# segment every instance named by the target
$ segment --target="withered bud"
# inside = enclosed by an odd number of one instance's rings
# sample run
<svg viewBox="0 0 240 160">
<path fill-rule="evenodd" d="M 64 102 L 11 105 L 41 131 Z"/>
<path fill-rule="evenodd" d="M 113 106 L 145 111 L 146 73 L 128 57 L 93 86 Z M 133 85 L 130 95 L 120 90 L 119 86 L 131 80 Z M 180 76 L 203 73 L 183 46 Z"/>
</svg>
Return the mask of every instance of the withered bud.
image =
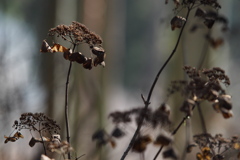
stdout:
<svg viewBox="0 0 240 160">
<path fill-rule="evenodd" d="M 51 48 L 47 42 L 45 41 L 47 40 L 43 40 L 42 45 L 40 51 L 41 52 L 51 52 L 52 53 L 53 52 Z"/>
<path fill-rule="evenodd" d="M 178 158 L 176 153 L 174 149 L 173 148 L 169 148 L 171 149 L 168 149 L 163 152 L 163 156 L 164 158 L 168 158 L 177 159 Z"/>
<path fill-rule="evenodd" d="M 105 53 L 104 49 L 102 47 L 98 47 L 94 46 L 96 47 L 90 46 L 92 53 L 97 56 L 101 55 Z"/>
<path fill-rule="evenodd" d="M 112 136 L 116 138 L 120 138 L 124 136 L 126 134 L 118 127 L 117 127 L 112 131 L 111 136 Z"/>
<path fill-rule="evenodd" d="M 63 57 L 67 60 L 69 60 L 69 57 L 72 53 L 72 49 L 69 49 L 63 53 Z"/>
<path fill-rule="evenodd" d="M 186 151 L 187 149 L 187 153 L 190 153 L 194 147 L 197 147 L 197 144 L 193 143 L 188 145 Z"/>
<path fill-rule="evenodd" d="M 87 61 L 87 57 L 84 56 L 84 54 L 83 56 L 81 52 L 75 52 L 71 54 L 70 53 L 69 60 L 74 62 L 75 61 L 80 64 L 82 64 L 86 62 Z"/>
<path fill-rule="evenodd" d="M 92 68 L 93 60 L 90 58 L 89 58 L 83 63 L 83 67 L 86 69 L 87 69 L 91 70 Z"/>
<path fill-rule="evenodd" d="M 162 145 L 166 146 L 170 144 L 173 140 L 173 138 L 171 134 L 170 134 L 163 133 L 159 134 L 154 142 L 155 145 Z"/>
<path fill-rule="evenodd" d="M 212 19 L 208 19 L 206 18 L 204 22 L 204 23 L 210 30 L 212 28 L 215 22 L 216 21 Z"/>
<path fill-rule="evenodd" d="M 175 30 L 175 28 L 181 28 L 184 24 L 186 21 L 186 19 L 182 17 L 178 16 L 174 16 L 176 17 L 173 17 L 170 23 L 171 23 L 171 26 L 172 30 Z"/>
<path fill-rule="evenodd" d="M 134 145 L 132 147 L 132 151 L 141 153 L 145 151 L 148 144 L 152 142 L 152 140 L 150 136 L 148 135 L 144 135 L 146 136 L 139 136 L 135 141 Z"/>
<path fill-rule="evenodd" d="M 16 137 L 9 137 L 5 136 L 3 137 L 7 139 L 3 142 L 5 143 L 9 142 L 7 141 L 14 142 L 19 139 Z"/>
<path fill-rule="evenodd" d="M 181 105 L 180 111 L 184 112 L 188 115 L 191 116 L 192 115 L 192 111 L 193 107 L 195 104 L 195 102 L 193 100 L 189 99 L 188 99 L 184 101 L 182 107 Z"/>
</svg>

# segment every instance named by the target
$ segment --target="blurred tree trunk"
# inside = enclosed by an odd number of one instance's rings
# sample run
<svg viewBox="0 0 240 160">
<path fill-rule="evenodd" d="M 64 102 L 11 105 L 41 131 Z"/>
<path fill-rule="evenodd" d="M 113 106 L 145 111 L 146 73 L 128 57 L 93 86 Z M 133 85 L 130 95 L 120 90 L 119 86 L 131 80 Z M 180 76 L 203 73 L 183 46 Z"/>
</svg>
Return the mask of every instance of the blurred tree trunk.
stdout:
<svg viewBox="0 0 240 160">
<path fill-rule="evenodd" d="M 37 41 L 36 49 L 33 54 L 36 54 L 36 56 L 33 56 L 34 58 L 32 62 L 33 70 L 32 72 L 37 72 L 38 74 L 39 85 L 45 96 L 44 98 L 44 102 L 41 104 L 44 104 L 43 108 L 41 112 L 43 112 L 48 116 L 53 118 L 54 114 L 54 106 L 55 86 L 55 82 L 54 84 L 55 76 L 54 72 L 55 68 L 55 64 L 57 63 L 52 55 L 41 53 L 39 52 L 42 42 L 42 40 L 47 38 L 47 34 L 49 29 L 55 25 L 56 9 L 56 4 L 57 0 L 53 0 L 49 1 L 47 0 L 43 0 L 39 1 L 35 0 L 33 3 L 29 3 L 29 4 L 26 8 L 26 13 L 25 11 L 27 21 L 29 24 L 34 30 L 36 35 Z M 44 151 L 40 150 L 38 155 L 36 155 L 35 159 L 39 159 L 40 155 Z"/>
<path fill-rule="evenodd" d="M 55 26 L 56 8 L 56 2 L 58 1 L 54 0 L 49 1 L 47 0 L 43 0 L 39 1 L 35 0 L 35 2 L 34 3 L 30 3 L 26 10 L 26 17 L 27 21 L 34 29 L 36 34 L 37 40 L 38 45 L 37 46 L 35 54 L 38 54 L 33 61 L 33 69 L 40 73 L 39 76 L 39 83 L 40 85 L 43 89 L 46 95 L 45 98 L 45 105 L 46 111 L 48 116 L 53 117 L 54 107 L 54 92 L 55 88 L 54 79 L 55 74 L 54 73 L 55 64 L 58 62 L 54 61 L 54 57 L 48 54 L 40 54 L 39 50 L 41 46 L 42 40 L 46 38 L 49 29 Z M 37 65 L 40 68 L 36 68 Z"/>
</svg>

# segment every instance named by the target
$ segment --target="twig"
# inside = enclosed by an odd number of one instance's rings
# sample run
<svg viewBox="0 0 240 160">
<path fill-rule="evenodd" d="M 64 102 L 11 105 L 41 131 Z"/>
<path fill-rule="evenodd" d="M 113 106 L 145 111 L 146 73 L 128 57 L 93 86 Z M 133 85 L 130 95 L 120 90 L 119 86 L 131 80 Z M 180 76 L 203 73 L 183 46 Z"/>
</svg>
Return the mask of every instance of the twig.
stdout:
<svg viewBox="0 0 240 160">
<path fill-rule="evenodd" d="M 182 28 L 181 29 L 178 39 L 174 48 L 172 52 L 168 58 L 160 69 L 156 76 L 154 81 L 149 92 L 147 100 L 146 100 L 144 109 L 142 113 L 144 113 L 146 112 L 150 103 L 151 96 L 160 75 L 166 66 L 173 56 L 176 51 L 177 48 L 179 44 L 181 37 L 182 34 L 186 24 L 186 22 L 185 22 Z M 138 126 L 129 144 L 127 148 L 123 154 L 120 160 L 124 160 L 127 155 L 129 151 L 132 147 L 134 143 L 136 138 L 138 135 L 143 123 L 145 117 L 144 114 L 143 114 L 141 119 L 140 120 L 138 124 Z M 189 15 L 191 8 L 188 8 L 187 17 L 186 15 L 186 20 L 187 22 Z"/>
</svg>

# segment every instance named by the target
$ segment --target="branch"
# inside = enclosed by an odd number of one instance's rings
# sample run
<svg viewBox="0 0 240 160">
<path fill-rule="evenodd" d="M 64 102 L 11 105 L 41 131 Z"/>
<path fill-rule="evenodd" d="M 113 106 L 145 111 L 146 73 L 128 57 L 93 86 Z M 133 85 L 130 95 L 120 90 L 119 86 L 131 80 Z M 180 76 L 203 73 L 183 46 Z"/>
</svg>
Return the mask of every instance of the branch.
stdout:
<svg viewBox="0 0 240 160">
<path fill-rule="evenodd" d="M 164 69 L 171 59 L 175 53 L 179 44 L 181 37 L 187 21 L 191 10 L 189 7 L 186 18 L 186 21 L 181 29 L 178 39 L 174 48 L 172 52 L 168 58 L 160 69 L 156 76 L 154 81 L 149 92 L 147 100 L 145 101 L 145 105 L 144 109 L 142 113 L 144 113 L 146 112 L 150 103 L 151 96 L 160 75 Z M 128 153 L 132 147 L 138 135 L 143 123 L 145 117 L 144 117 L 145 115 L 143 114 L 141 120 L 139 121 L 138 126 L 129 144 L 127 148 L 123 154 L 120 160 L 124 160 Z"/>
</svg>

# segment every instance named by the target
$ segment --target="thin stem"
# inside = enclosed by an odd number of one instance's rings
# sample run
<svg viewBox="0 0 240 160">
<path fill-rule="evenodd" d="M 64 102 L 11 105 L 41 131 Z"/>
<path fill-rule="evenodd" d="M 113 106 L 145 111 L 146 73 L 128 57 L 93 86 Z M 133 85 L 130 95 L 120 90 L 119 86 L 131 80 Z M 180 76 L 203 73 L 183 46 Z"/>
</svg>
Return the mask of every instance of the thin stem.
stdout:
<svg viewBox="0 0 240 160">
<path fill-rule="evenodd" d="M 69 122 L 68 111 L 69 113 L 68 108 L 69 110 L 68 105 L 68 89 L 70 76 L 72 65 L 72 61 L 70 61 L 68 72 L 67 77 L 66 83 L 65 94 L 65 119 L 66 127 L 67 137 L 67 141 L 69 144 L 70 146 L 70 133 Z M 68 154 L 68 159 L 71 159 L 71 155 L 69 151 Z M 73 52 L 75 50 L 76 44 L 74 44 L 73 48 Z"/>
<path fill-rule="evenodd" d="M 154 81 L 150 89 L 147 100 L 145 103 L 145 106 L 142 113 L 142 117 L 138 124 L 138 126 L 129 144 L 127 148 L 123 154 L 120 160 L 124 160 L 128 153 L 132 147 L 139 133 L 143 123 L 145 117 L 144 112 L 145 114 L 147 110 L 150 103 L 151 96 L 160 75 L 175 53 L 178 46 L 184 29 L 186 24 L 186 21 L 181 29 L 180 33 L 178 37 L 178 39 L 174 48 L 172 52 L 168 58 L 160 69 L 156 76 Z M 191 9 L 192 8 L 189 8 L 187 13 L 186 20 L 187 22 Z"/>
<path fill-rule="evenodd" d="M 196 103 L 197 105 L 199 115 L 202 127 L 203 132 L 206 134 L 207 132 L 206 126 L 203 115 L 201 108 L 199 103 Z"/>
<path fill-rule="evenodd" d="M 67 137 L 67 141 L 70 145 L 70 133 L 69 124 L 68 109 L 68 90 L 70 75 L 72 64 L 72 62 L 70 62 L 68 71 L 66 84 L 65 93 L 65 115 L 66 127 Z M 68 153 L 68 159 L 72 158 L 71 157 L 70 153 Z"/>
<path fill-rule="evenodd" d="M 40 128 L 41 124 L 40 122 L 39 124 L 39 130 L 36 131 L 38 131 L 41 138 L 44 150 L 45 155 L 47 155 L 46 149 L 44 143 L 43 139 Z"/>
<path fill-rule="evenodd" d="M 43 138 L 41 134 L 41 130 L 39 133 L 41 138 L 44 150 L 45 155 L 47 155 L 46 148 L 45 147 Z"/>
<path fill-rule="evenodd" d="M 203 53 L 199 54 L 202 56 L 198 59 L 200 59 L 198 65 L 197 64 L 197 69 L 203 68 L 202 67 L 203 65 L 207 55 L 208 47 L 208 42 L 205 38 L 205 40 L 202 51 L 201 52 Z M 208 30 L 207 36 L 208 35 L 210 35 L 211 31 L 212 30 Z"/>
<path fill-rule="evenodd" d="M 196 103 L 197 105 L 198 110 L 199 114 L 202 127 L 203 133 L 206 134 L 207 134 L 207 130 L 206 125 L 202 111 L 200 104 L 201 103 Z M 212 151 L 214 157 L 216 155 L 214 149 L 210 146 L 211 151 Z M 210 140 L 208 136 L 207 135 L 207 140 L 209 144 L 210 144 Z"/>
<path fill-rule="evenodd" d="M 189 118 L 187 119 L 186 120 L 186 141 L 184 150 L 182 155 L 181 160 L 185 160 L 186 159 L 187 151 L 187 147 L 188 147 L 190 143 L 191 131 L 191 119 Z"/>
<path fill-rule="evenodd" d="M 184 124 L 185 120 L 189 119 L 191 117 L 189 115 L 185 115 L 187 116 L 183 117 L 182 121 L 180 122 L 176 128 L 172 133 L 172 135 L 175 135 L 181 126 Z M 156 160 L 158 156 L 162 150 L 164 146 L 162 145 L 156 154 L 153 160 Z M 192 109 L 193 111 L 195 107 L 195 104 Z"/>
</svg>

